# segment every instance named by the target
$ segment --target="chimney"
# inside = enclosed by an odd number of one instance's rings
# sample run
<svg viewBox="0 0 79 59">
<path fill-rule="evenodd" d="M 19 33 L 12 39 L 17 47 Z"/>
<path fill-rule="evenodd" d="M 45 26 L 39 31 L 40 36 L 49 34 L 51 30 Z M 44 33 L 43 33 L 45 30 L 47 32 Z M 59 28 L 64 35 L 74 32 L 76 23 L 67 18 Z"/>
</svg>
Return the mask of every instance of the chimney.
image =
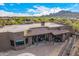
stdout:
<svg viewBox="0 0 79 59">
<path fill-rule="evenodd" d="M 45 21 L 41 22 L 41 26 L 45 26 L 45 22 L 43 22 Z"/>
</svg>

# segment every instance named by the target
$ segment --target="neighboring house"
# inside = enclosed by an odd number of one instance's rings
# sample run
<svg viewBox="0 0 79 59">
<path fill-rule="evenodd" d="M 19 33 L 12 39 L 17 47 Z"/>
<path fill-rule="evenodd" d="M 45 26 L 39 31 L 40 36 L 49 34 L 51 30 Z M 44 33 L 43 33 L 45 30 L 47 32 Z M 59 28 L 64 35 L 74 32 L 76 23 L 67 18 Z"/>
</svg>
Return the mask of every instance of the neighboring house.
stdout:
<svg viewBox="0 0 79 59">
<path fill-rule="evenodd" d="M 33 23 L 33 21 L 29 19 L 25 19 L 24 22 L 24 24 L 29 24 Z"/>
</svg>

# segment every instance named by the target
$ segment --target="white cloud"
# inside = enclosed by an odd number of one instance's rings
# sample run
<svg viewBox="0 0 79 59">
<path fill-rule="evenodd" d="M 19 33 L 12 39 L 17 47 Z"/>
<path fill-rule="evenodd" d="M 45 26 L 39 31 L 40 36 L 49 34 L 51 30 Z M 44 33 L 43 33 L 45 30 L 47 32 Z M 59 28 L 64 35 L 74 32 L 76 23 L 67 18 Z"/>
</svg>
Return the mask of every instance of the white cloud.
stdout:
<svg viewBox="0 0 79 59">
<path fill-rule="evenodd" d="M 28 12 L 35 12 L 35 10 L 33 9 L 28 9 Z"/>
<path fill-rule="evenodd" d="M 67 10 L 69 9 L 64 9 L 57 7 L 51 8 L 43 6 L 32 6 L 35 8 L 31 9 L 27 9 L 25 13 L 19 13 L 9 12 L 2 10 L 0 10 L 0 16 L 35 16 L 48 15 L 51 13 L 56 13 L 62 10 Z"/>
<path fill-rule="evenodd" d="M 34 6 L 35 9 L 28 9 L 26 13 L 19 13 L 9 12 L 2 10 L 0 10 L 0 16 L 35 16 L 48 15 L 51 13 L 56 13 L 62 10 L 64 9 L 62 9 L 57 7 L 55 8 L 50 8 L 43 6 Z"/>
<path fill-rule="evenodd" d="M 26 13 L 17 13 L 9 12 L 2 10 L 0 10 L 0 16 L 32 16 Z"/>
<path fill-rule="evenodd" d="M 56 13 L 62 10 L 64 10 L 58 7 L 53 8 L 49 8 L 44 6 L 35 6 L 33 7 L 37 9 L 28 9 L 28 12 L 30 12 L 34 13 L 34 17 L 35 16 L 39 15 L 37 16 L 45 15 L 49 15 L 51 13 Z"/>
<path fill-rule="evenodd" d="M 4 5 L 4 3 L 0 3 L 0 5 Z"/>
</svg>

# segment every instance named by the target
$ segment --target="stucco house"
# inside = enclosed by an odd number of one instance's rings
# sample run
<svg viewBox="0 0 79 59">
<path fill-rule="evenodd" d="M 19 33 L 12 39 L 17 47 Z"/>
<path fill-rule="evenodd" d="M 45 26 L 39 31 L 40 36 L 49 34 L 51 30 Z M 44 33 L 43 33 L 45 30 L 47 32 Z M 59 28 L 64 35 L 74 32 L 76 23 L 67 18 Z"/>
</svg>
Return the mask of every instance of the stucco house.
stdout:
<svg viewBox="0 0 79 59">
<path fill-rule="evenodd" d="M 43 41 L 50 42 L 48 43 L 52 42 L 55 43 L 53 42 L 59 41 L 63 42 L 67 39 L 68 39 L 71 33 L 71 30 L 68 28 L 71 28 L 65 25 L 54 23 L 49 22 L 43 23 L 44 22 L 40 23 L 35 23 L 29 24 L 15 25 L 8 25 L 0 28 L 0 51 L 3 51 L 12 49 L 16 50 L 26 48 L 28 48 L 26 47 L 36 43 L 38 44 Z"/>
</svg>

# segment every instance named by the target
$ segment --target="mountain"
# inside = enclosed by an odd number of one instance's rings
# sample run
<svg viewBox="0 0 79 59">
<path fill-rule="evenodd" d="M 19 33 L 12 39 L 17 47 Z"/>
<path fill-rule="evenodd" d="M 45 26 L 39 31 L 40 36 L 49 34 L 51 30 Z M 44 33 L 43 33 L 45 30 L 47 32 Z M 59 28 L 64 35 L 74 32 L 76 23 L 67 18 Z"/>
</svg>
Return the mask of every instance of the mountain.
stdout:
<svg viewBox="0 0 79 59">
<path fill-rule="evenodd" d="M 79 18 L 79 13 L 75 12 L 67 11 L 62 10 L 62 11 L 57 12 L 59 13 L 48 14 L 50 15 L 43 15 L 46 16 L 52 17 L 52 16 L 56 17 L 60 17 L 73 18 Z"/>
</svg>

